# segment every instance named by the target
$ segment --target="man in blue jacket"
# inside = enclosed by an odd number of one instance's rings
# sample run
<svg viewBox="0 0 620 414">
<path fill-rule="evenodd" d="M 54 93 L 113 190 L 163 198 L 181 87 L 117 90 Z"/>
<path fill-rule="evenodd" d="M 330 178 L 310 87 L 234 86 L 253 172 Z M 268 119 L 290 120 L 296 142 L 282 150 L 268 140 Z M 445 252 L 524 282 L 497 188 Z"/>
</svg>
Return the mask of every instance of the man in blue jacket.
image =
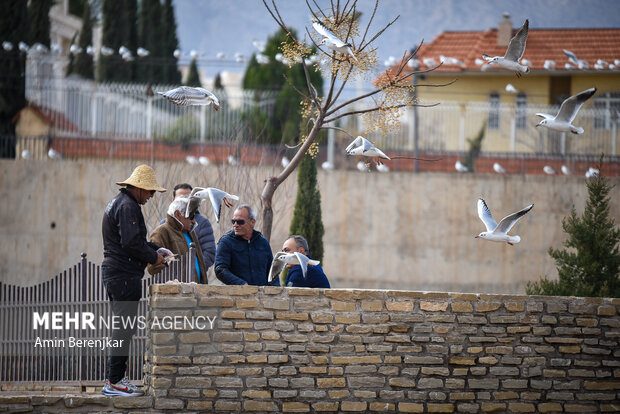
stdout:
<svg viewBox="0 0 620 414">
<path fill-rule="evenodd" d="M 307 267 L 306 277 L 304 278 L 302 270 L 300 265 L 287 265 L 289 269 L 286 286 L 291 287 L 327 288 L 330 288 L 330 284 L 323 270 L 320 265 L 310 266 Z M 288 253 L 298 252 L 305 255 L 311 259 L 307 241 L 303 236 L 297 235 L 291 235 L 284 243 L 282 249 L 283 252 Z"/>
<path fill-rule="evenodd" d="M 269 242 L 263 237 L 261 233 L 255 230 L 256 216 L 254 210 L 248 204 L 240 204 L 234 212 L 232 220 L 233 229 L 220 238 L 217 248 L 214 267 L 217 278 L 227 285 L 267 285 L 268 276 L 273 257 Z M 273 284 L 280 285 L 277 277 Z"/>
</svg>

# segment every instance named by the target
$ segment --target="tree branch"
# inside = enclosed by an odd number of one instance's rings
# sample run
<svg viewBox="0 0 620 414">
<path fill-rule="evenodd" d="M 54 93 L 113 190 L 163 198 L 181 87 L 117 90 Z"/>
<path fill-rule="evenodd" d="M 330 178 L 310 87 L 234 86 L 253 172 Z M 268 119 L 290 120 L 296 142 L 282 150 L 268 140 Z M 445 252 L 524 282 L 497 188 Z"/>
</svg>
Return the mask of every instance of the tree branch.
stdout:
<svg viewBox="0 0 620 414">
<path fill-rule="evenodd" d="M 374 112 L 378 110 L 385 109 L 396 109 L 404 107 L 414 107 L 412 106 L 421 107 L 433 107 L 439 105 L 439 103 L 427 105 L 419 104 L 405 104 L 389 106 L 384 108 L 376 107 L 363 110 L 352 111 L 341 114 L 332 118 L 324 119 L 324 123 L 329 123 L 346 116 L 365 113 Z"/>
</svg>

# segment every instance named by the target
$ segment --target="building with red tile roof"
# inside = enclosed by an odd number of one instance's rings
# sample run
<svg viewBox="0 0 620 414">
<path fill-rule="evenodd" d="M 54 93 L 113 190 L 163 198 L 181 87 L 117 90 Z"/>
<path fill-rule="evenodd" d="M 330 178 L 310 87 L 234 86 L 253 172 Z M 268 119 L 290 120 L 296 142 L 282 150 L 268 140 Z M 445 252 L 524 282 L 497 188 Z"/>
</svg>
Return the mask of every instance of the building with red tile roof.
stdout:
<svg viewBox="0 0 620 414">
<path fill-rule="evenodd" d="M 441 140 L 444 150 L 467 150 L 466 138 L 475 137 L 483 124 L 486 128 L 483 151 L 506 151 L 568 153 L 605 153 L 611 155 L 620 155 L 620 139 L 613 124 L 618 122 L 615 113 L 620 114 L 620 28 L 542 29 L 530 26 L 525 50 L 521 63 L 529 66 L 531 71 L 518 77 L 513 72 L 485 62 L 481 55 L 504 56 L 509 42 L 524 22 L 515 27 L 506 13 L 496 28 L 480 31 L 444 31 L 431 42 L 421 46 L 416 56 L 419 70 L 428 72 L 420 73 L 413 77 L 418 84 L 442 84 L 457 80 L 446 87 L 418 87 L 416 93 L 419 102 L 423 104 L 440 103 L 436 108 L 419 108 L 421 131 L 420 142 Z M 557 111 L 546 106 L 560 104 L 568 97 L 592 87 L 598 88 L 596 94 L 577 114 L 576 124 L 586 128 L 586 134 L 564 136 L 549 130 L 535 127 L 539 120 L 535 113 Z M 568 67 L 569 59 L 563 50 L 568 50 L 587 63 L 580 68 L 573 63 Z M 425 127 L 423 123 L 443 110 L 445 115 Z M 405 116 L 402 121 L 404 131 L 414 124 Z M 398 67 L 391 67 L 382 76 L 392 75 Z M 412 71 L 411 60 L 404 71 Z M 429 71 L 441 62 L 445 62 L 434 70 Z"/>
</svg>

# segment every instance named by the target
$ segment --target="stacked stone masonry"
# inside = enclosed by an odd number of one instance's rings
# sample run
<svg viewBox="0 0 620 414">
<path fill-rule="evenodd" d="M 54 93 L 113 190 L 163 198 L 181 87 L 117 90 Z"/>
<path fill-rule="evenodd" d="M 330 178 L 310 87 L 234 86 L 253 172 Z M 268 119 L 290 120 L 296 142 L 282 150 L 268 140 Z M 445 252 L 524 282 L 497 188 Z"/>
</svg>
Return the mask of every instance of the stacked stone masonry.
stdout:
<svg viewBox="0 0 620 414">
<path fill-rule="evenodd" d="M 620 412 L 620 299 L 522 296 L 373 290 L 317 289 L 243 286 L 206 286 L 191 284 L 168 284 L 150 286 L 150 320 L 201 316 L 216 320 L 212 325 L 176 330 L 156 324 L 149 333 L 144 382 L 154 410 L 226 412 L 405 412 L 414 413 L 489 412 L 580 412 L 585 413 Z"/>
</svg>

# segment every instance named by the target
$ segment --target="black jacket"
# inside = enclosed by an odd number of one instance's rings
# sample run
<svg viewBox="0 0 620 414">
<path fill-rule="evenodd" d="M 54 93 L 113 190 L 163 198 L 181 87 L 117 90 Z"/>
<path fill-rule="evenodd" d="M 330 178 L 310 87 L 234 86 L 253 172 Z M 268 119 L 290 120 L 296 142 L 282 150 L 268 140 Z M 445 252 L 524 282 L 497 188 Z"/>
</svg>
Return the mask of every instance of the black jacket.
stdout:
<svg viewBox="0 0 620 414">
<path fill-rule="evenodd" d="M 142 277 L 147 264 L 156 262 L 158 257 L 156 250 L 160 247 L 155 244 L 147 241 L 147 231 L 141 208 L 137 201 L 124 187 L 119 193 L 107 206 L 104 213 L 102 224 L 102 229 L 104 252 L 104 257 L 102 265 L 126 274 Z"/>
</svg>

